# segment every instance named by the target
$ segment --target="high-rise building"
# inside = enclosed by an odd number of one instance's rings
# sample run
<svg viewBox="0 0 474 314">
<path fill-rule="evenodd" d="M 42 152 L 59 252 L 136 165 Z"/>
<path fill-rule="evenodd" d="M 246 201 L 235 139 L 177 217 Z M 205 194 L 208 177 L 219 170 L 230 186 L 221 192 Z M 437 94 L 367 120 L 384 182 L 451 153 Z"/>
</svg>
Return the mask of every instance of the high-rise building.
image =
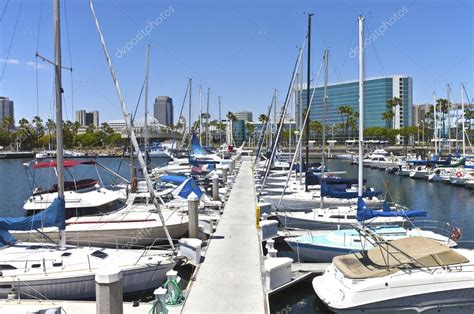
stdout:
<svg viewBox="0 0 474 314">
<path fill-rule="evenodd" d="M 174 124 L 173 117 L 173 105 L 172 98 L 167 96 L 159 96 L 155 99 L 154 108 L 154 118 L 158 120 L 160 124 L 165 125 L 172 125 Z"/>
<path fill-rule="evenodd" d="M 432 105 L 430 104 L 421 104 L 419 105 L 414 105 L 412 108 L 412 125 L 415 126 L 419 126 L 423 124 L 421 123 L 425 123 L 426 113 L 430 112 Z"/>
<path fill-rule="evenodd" d="M 85 126 L 90 126 L 99 127 L 99 113 L 98 111 L 86 112 L 86 110 L 78 110 L 80 111 L 76 111 L 76 122 L 79 122 L 80 126 L 87 127 Z"/>
<path fill-rule="evenodd" d="M 241 120 L 249 122 L 253 122 L 252 117 L 252 112 L 248 111 L 240 111 L 242 112 L 237 112 L 233 114 L 236 116 L 237 120 Z"/>
<path fill-rule="evenodd" d="M 14 119 L 14 102 L 7 97 L 0 96 L 0 123 L 3 123 L 3 120 L 7 117 Z"/>
<path fill-rule="evenodd" d="M 412 78 L 407 76 L 394 75 L 385 77 L 369 78 L 364 81 L 364 128 L 373 127 L 388 127 L 398 129 L 402 127 L 412 125 L 412 111 L 413 101 Z M 359 90 L 358 81 L 351 81 L 327 85 L 326 125 L 336 125 L 341 124 L 342 118 L 338 111 L 338 107 L 343 106 L 351 106 L 354 112 L 359 112 Z M 316 120 L 323 123 L 323 100 L 324 86 L 317 86 L 312 103 L 310 117 L 311 121 Z M 394 108 L 394 112 L 395 116 L 391 125 L 382 119 L 382 115 L 387 109 L 387 101 L 395 97 L 400 98 L 403 104 Z M 303 109 L 307 108 L 306 99 L 307 88 L 303 89 Z M 295 114 L 299 115 L 298 105 Z M 312 93 L 314 88 L 310 88 L 310 96 Z"/>
</svg>

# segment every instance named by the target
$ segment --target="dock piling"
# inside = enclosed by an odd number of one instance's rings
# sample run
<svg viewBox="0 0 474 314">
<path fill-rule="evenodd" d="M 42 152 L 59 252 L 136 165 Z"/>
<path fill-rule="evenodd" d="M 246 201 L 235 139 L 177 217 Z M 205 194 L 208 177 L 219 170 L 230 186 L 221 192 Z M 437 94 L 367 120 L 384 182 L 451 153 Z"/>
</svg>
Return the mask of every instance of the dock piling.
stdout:
<svg viewBox="0 0 474 314">
<path fill-rule="evenodd" d="M 217 173 L 215 173 L 212 177 L 212 196 L 214 201 L 218 201 L 219 199 L 219 177 Z"/>
<path fill-rule="evenodd" d="M 96 312 L 99 314 L 123 314 L 123 289 L 121 280 L 122 278 L 122 272 L 116 267 L 110 267 L 108 268 L 99 270 L 95 275 L 96 289 Z"/>
<path fill-rule="evenodd" d="M 199 238 L 199 228 L 198 215 L 199 199 L 195 193 L 191 193 L 188 197 L 188 217 L 189 215 L 188 225 L 189 237 L 192 238 Z"/>
</svg>

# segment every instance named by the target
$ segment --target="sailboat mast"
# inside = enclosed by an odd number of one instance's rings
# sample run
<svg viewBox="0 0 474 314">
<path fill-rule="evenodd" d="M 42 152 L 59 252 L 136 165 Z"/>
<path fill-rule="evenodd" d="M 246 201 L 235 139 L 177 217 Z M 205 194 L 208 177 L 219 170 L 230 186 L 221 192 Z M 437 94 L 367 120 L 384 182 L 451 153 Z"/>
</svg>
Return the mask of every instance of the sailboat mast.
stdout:
<svg viewBox="0 0 474 314">
<path fill-rule="evenodd" d="M 327 96 L 328 74 L 328 66 L 329 50 L 325 50 L 324 53 L 324 65 L 325 73 L 324 84 L 323 107 L 323 122 L 322 127 L 323 125 L 322 140 L 322 159 L 321 178 L 321 182 L 324 182 L 325 178 L 325 158 L 326 136 L 326 120 L 327 100 Z M 321 193 L 320 202 L 321 208 L 324 208 L 324 197 L 322 191 L 322 185 L 321 187 Z"/>
<path fill-rule="evenodd" d="M 219 128 L 218 126 L 219 134 L 219 148 L 221 147 L 222 143 L 222 131 L 221 127 L 222 123 L 221 114 L 221 98 L 219 95 L 218 99 L 219 111 Z"/>
<path fill-rule="evenodd" d="M 434 132 L 435 150 L 435 156 L 438 156 L 438 135 L 437 124 L 437 120 L 436 101 L 436 96 L 434 91 L 433 94 L 433 99 L 434 123 Z"/>
<path fill-rule="evenodd" d="M 363 146 L 364 116 L 364 18 L 361 14 L 358 21 L 359 31 L 359 149 L 358 172 L 358 196 L 360 200 L 363 195 L 363 152 L 364 144 Z"/>
<path fill-rule="evenodd" d="M 202 144 L 202 137 L 203 131 L 202 124 L 203 126 L 202 119 L 202 112 L 203 114 L 202 107 L 202 85 L 200 85 L 199 90 L 199 96 L 200 108 L 199 125 L 199 141 L 201 146 Z"/>
<path fill-rule="evenodd" d="M 205 130 L 206 146 L 210 146 L 209 126 L 209 114 L 210 96 L 210 88 L 208 88 L 207 99 L 206 119 L 205 122 Z"/>
<path fill-rule="evenodd" d="M 303 134 L 304 130 L 303 129 L 303 75 L 304 71 L 303 60 L 301 60 L 301 62 L 299 80 L 299 134 Z M 301 144 L 299 147 L 299 183 L 302 184 L 303 161 L 303 147 Z M 300 46 L 299 51 L 299 55 L 302 55 L 302 49 Z"/>
<path fill-rule="evenodd" d="M 447 102 L 448 120 L 448 136 L 449 149 L 448 151 L 450 156 L 451 154 L 451 125 L 450 104 L 450 86 L 451 85 L 447 84 Z M 442 107 L 441 110 L 443 110 Z"/>
<path fill-rule="evenodd" d="M 192 78 L 189 78 L 189 99 L 188 118 L 188 133 L 191 139 L 192 127 L 192 89 Z"/>
<path fill-rule="evenodd" d="M 306 88 L 307 92 L 307 97 L 306 108 L 309 108 L 310 94 L 311 69 L 311 19 L 314 14 L 308 14 L 308 48 L 307 57 L 308 61 L 307 68 L 307 84 Z M 309 164 L 309 146 L 310 124 L 310 120 L 308 119 L 306 126 L 306 161 L 305 159 L 306 164 Z"/>
<path fill-rule="evenodd" d="M 149 56 L 150 44 L 147 45 L 146 56 L 146 60 L 145 81 L 145 89 L 144 94 L 145 92 L 144 98 L 145 96 L 144 120 L 145 118 L 144 125 L 144 160 L 146 165 L 148 161 L 147 147 L 148 137 L 148 98 L 149 76 Z"/>
<path fill-rule="evenodd" d="M 63 133 L 62 126 L 63 122 L 62 117 L 62 82 L 61 73 L 62 69 L 61 54 L 60 21 L 60 0 L 53 0 L 54 14 L 53 20 L 54 22 L 54 46 L 55 68 L 55 92 L 56 114 L 56 132 L 57 144 L 56 151 L 58 198 L 64 201 L 64 170 L 63 147 Z M 59 228 L 59 249 L 65 249 L 66 239 L 66 235 L 65 228 Z"/>
<path fill-rule="evenodd" d="M 465 84 L 461 83 L 461 101 L 462 119 L 462 156 L 464 157 L 466 156 L 465 147 L 465 113 L 464 94 L 464 85 Z"/>
</svg>

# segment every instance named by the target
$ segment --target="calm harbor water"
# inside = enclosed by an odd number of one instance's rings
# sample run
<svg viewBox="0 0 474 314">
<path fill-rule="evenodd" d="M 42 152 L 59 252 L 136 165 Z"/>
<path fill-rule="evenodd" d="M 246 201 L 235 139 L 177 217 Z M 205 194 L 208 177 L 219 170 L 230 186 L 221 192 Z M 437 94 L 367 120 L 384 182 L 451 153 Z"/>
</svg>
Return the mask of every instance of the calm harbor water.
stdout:
<svg viewBox="0 0 474 314">
<path fill-rule="evenodd" d="M 382 171 L 365 168 L 364 174 L 369 186 L 386 191 L 388 196 L 395 202 L 413 209 L 427 210 L 428 214 L 427 219 L 438 221 L 442 223 L 448 222 L 453 226 L 461 227 L 462 239 L 460 246 L 474 248 L 474 229 L 474 191 L 441 183 L 430 183 L 424 180 L 419 180 L 395 176 Z M 31 193 L 31 182 L 32 176 L 30 172 L 26 172 L 23 163 L 29 160 L 17 159 L 19 160 L 0 160 L 0 216 L 19 216 L 23 214 L 23 203 Z M 270 298 L 271 308 L 271 313 L 330 313 L 317 298 L 311 286 L 311 280 L 307 280 Z M 119 173 L 129 179 L 129 160 L 117 158 L 98 158 L 98 162 L 115 171 L 119 169 Z M 357 174 L 357 166 L 351 165 L 348 161 L 336 160 L 328 160 L 328 168 L 334 171 L 347 171 L 346 177 L 355 178 Z M 43 169 L 36 172 L 35 180 L 46 187 L 54 183 L 55 177 L 51 169 Z M 95 167 L 87 166 L 79 166 L 69 170 L 78 178 L 96 177 Z M 113 177 L 100 169 L 99 173 L 106 184 L 114 182 Z M 153 159 L 151 167 L 161 165 L 167 161 L 160 159 Z"/>
</svg>

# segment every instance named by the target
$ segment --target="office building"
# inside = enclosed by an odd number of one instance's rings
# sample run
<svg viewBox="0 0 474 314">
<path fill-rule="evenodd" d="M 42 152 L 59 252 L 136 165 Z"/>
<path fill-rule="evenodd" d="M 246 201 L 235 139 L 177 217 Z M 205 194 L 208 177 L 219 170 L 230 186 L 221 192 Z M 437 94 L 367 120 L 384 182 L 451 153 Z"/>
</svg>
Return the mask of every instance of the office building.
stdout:
<svg viewBox="0 0 474 314">
<path fill-rule="evenodd" d="M 419 126 L 425 123 L 426 114 L 432 110 L 431 107 L 433 107 L 432 104 L 422 104 L 418 105 L 414 105 L 412 108 L 412 125 L 415 126 Z"/>
<path fill-rule="evenodd" d="M 0 123 L 3 123 L 3 120 L 8 117 L 12 118 L 14 121 L 14 102 L 7 97 L 0 96 Z"/>
<path fill-rule="evenodd" d="M 76 122 L 79 122 L 80 126 L 85 127 L 89 126 L 93 126 L 97 128 L 99 127 L 99 113 L 98 111 L 86 112 L 86 110 L 78 110 L 80 111 L 76 111 Z"/>
<path fill-rule="evenodd" d="M 154 118 L 158 120 L 160 124 L 165 125 L 172 125 L 174 124 L 173 115 L 173 105 L 172 98 L 167 96 L 159 96 L 155 99 L 154 108 Z"/>
<path fill-rule="evenodd" d="M 386 127 L 398 129 L 412 124 L 412 115 L 413 97 L 412 78 L 407 76 L 394 75 L 385 77 L 369 78 L 364 81 L 364 128 L 373 127 Z M 330 126 L 334 125 L 338 125 L 342 123 L 342 118 L 338 111 L 338 107 L 343 106 L 351 106 L 354 112 L 359 112 L 359 85 L 357 80 L 333 84 L 328 85 L 327 90 L 326 125 Z M 312 103 L 310 118 L 312 121 L 316 120 L 323 123 L 323 98 L 324 86 L 317 86 Z M 395 97 L 402 99 L 402 104 L 394 108 L 395 115 L 392 123 L 383 120 L 382 115 L 387 109 L 387 101 Z M 306 99 L 307 88 L 303 89 L 303 109 L 307 108 Z M 297 106 L 296 114 L 299 115 L 299 106 Z M 310 96 L 312 93 L 314 88 L 310 88 Z"/>
<path fill-rule="evenodd" d="M 248 111 L 240 111 L 242 112 L 237 112 L 233 114 L 236 116 L 237 120 L 242 120 L 248 122 L 252 122 L 252 112 Z"/>
</svg>

